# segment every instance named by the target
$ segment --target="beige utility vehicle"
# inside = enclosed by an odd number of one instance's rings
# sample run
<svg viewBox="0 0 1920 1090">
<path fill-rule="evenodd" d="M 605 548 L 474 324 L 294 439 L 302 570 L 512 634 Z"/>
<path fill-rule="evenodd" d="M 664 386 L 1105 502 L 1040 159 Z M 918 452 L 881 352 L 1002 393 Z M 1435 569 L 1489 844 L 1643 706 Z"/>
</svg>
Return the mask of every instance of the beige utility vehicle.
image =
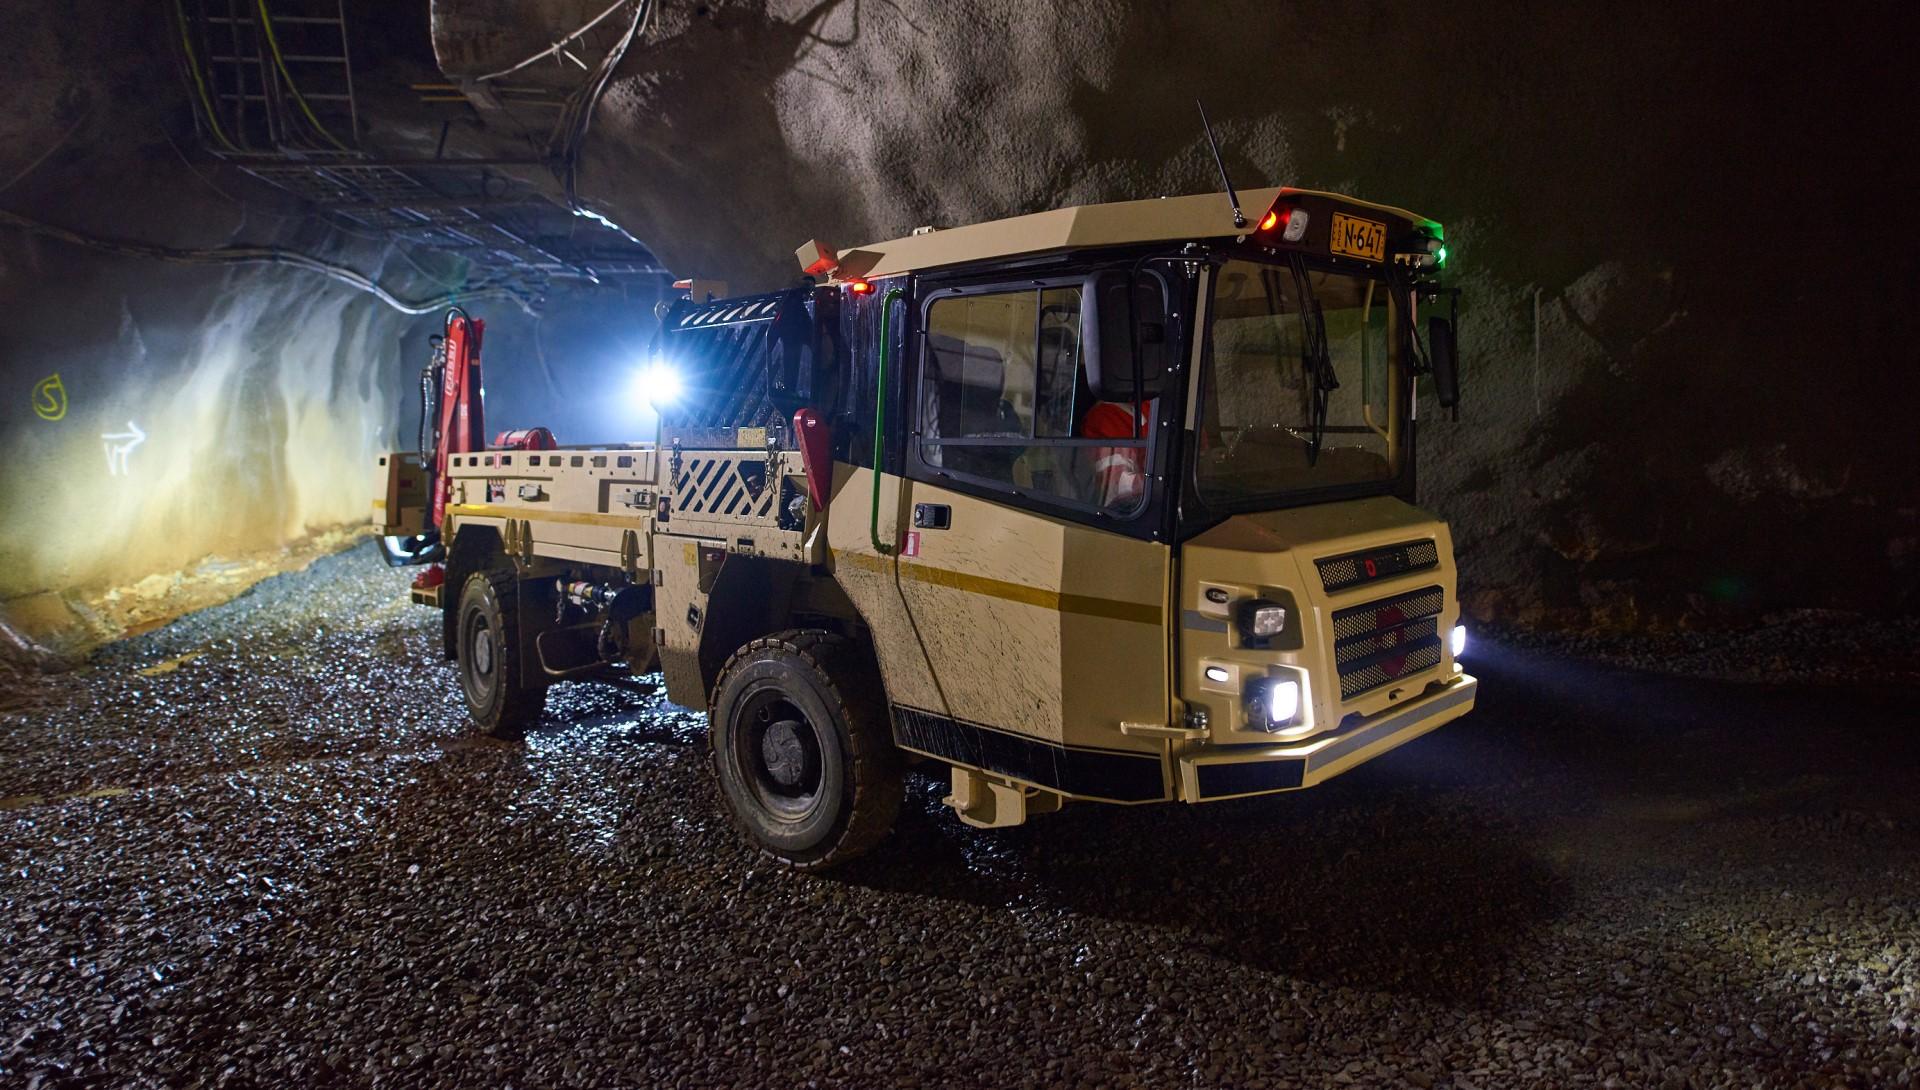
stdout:
<svg viewBox="0 0 1920 1090">
<path fill-rule="evenodd" d="M 660 672 L 673 702 L 709 710 L 713 767 L 735 820 L 761 849 L 798 868 L 828 867 L 866 850 L 889 831 L 910 765 L 945 771 L 957 815 L 972 826 L 1010 826 L 1068 803 L 1202 802 L 1312 787 L 1469 711 L 1477 682 L 1461 670 L 1455 570 L 1447 525 L 1415 506 L 1415 377 L 1429 374 L 1441 406 L 1457 401 L 1453 320 L 1435 314 L 1445 250 L 1440 225 L 1402 210 L 1309 190 L 1263 189 L 1237 200 L 1214 194 L 1069 208 L 839 250 L 812 241 L 801 248 L 802 286 L 738 299 L 699 281 L 667 311 L 646 375 L 660 418 L 656 444 L 556 448 L 540 428 L 478 444 L 477 323 L 455 316 L 438 363 L 431 449 L 381 458 L 376 518 L 394 562 L 434 562 L 413 596 L 443 611 L 445 640 L 476 723 L 508 733 L 534 722 L 554 681 Z"/>
</svg>

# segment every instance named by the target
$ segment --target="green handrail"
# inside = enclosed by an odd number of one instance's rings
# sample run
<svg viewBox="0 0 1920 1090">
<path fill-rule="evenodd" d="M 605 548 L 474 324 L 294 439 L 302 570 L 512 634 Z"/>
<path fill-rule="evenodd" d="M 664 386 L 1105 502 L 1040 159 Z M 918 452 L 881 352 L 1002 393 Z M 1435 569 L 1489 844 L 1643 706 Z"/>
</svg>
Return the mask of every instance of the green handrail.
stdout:
<svg viewBox="0 0 1920 1090">
<path fill-rule="evenodd" d="M 896 287 L 887 292 L 882 299 L 879 332 L 879 356 L 876 380 L 876 409 L 874 426 L 872 467 L 873 475 L 870 515 L 870 536 L 873 547 L 882 556 L 892 556 L 896 550 L 893 545 L 882 542 L 878 532 L 885 410 L 887 398 L 887 380 L 888 362 L 891 349 L 891 308 L 896 299 L 904 297 L 904 288 Z"/>
</svg>

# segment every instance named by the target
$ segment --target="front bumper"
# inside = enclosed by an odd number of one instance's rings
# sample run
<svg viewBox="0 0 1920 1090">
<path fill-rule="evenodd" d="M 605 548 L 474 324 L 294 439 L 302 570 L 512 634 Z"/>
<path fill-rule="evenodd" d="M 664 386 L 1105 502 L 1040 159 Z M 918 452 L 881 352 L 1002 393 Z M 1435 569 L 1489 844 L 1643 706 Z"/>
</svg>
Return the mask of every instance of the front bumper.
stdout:
<svg viewBox="0 0 1920 1090">
<path fill-rule="evenodd" d="M 1478 680 L 1463 673 L 1451 682 L 1409 702 L 1396 705 L 1346 730 L 1290 745 L 1262 746 L 1206 746 L 1178 758 L 1179 799 L 1190 802 L 1210 801 L 1305 788 L 1316 785 L 1418 737 L 1472 710 Z"/>
</svg>

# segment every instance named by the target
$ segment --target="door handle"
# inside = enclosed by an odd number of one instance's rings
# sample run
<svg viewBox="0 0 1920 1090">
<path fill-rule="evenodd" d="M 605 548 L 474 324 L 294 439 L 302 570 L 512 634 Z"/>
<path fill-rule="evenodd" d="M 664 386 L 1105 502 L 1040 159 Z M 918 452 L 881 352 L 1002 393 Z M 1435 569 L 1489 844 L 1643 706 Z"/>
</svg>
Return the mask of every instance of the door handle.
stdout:
<svg viewBox="0 0 1920 1090">
<path fill-rule="evenodd" d="M 917 503 L 914 508 L 913 517 L 913 526 L 917 529 L 926 529 L 943 530 L 951 527 L 951 505 L 941 504 Z"/>
</svg>

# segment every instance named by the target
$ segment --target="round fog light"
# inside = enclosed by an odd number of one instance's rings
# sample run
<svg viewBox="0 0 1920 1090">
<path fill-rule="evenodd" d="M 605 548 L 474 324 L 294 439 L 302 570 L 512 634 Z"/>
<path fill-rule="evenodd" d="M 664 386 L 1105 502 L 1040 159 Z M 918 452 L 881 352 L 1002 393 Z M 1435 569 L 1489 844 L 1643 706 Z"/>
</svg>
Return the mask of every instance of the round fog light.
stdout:
<svg viewBox="0 0 1920 1090">
<path fill-rule="evenodd" d="M 1453 627 L 1450 633 L 1449 642 L 1452 656 L 1456 659 L 1460 658 L 1463 654 L 1467 644 L 1467 631 L 1464 625 Z"/>
</svg>

